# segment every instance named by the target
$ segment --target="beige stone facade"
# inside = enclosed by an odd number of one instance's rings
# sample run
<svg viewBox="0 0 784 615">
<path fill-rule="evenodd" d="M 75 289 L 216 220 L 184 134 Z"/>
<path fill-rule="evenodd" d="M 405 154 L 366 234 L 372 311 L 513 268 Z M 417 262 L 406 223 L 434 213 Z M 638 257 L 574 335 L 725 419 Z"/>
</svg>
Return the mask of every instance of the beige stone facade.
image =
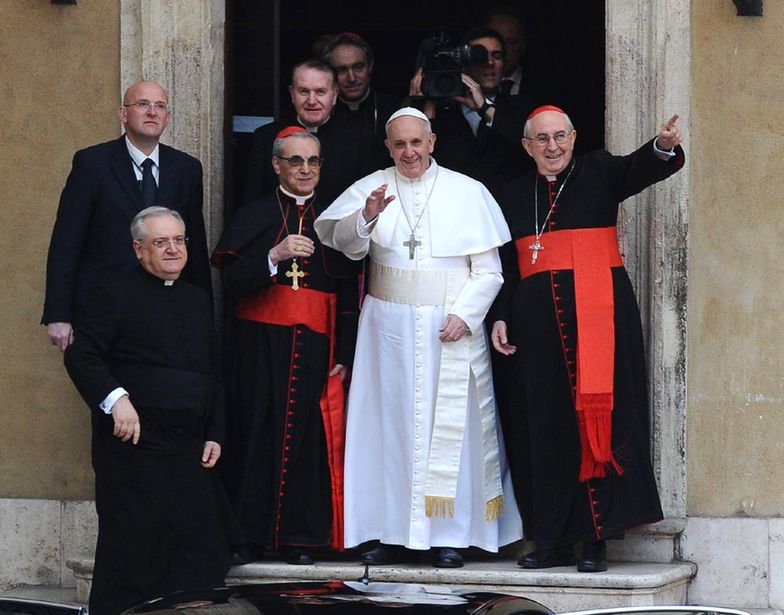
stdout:
<svg viewBox="0 0 784 615">
<path fill-rule="evenodd" d="M 768 0 L 764 17 L 737 17 L 731 0 L 607 0 L 607 135 L 609 148 L 622 153 L 653 134 L 661 121 L 677 112 L 687 140 L 687 169 L 670 181 L 623 205 L 628 265 L 638 291 L 648 339 L 656 471 L 677 557 L 698 563 L 699 571 L 689 590 L 689 601 L 784 609 L 784 463 L 784 313 L 778 306 L 784 295 L 781 284 L 784 214 L 779 185 L 784 167 L 784 84 L 779 67 L 784 65 L 784 3 Z M 0 64 L 2 72 L 0 139 L 5 154 L 0 159 L 0 246 L 5 256 L 0 363 L 0 562 L 14 557 L 15 566 L 0 568 L 0 589 L 20 583 L 74 584 L 63 559 L 90 550 L 94 537 L 88 413 L 65 375 L 59 352 L 47 343 L 40 319 L 46 251 L 59 195 L 74 150 L 119 135 L 115 111 L 124 85 L 142 77 L 158 80 L 169 89 L 174 115 L 166 141 L 199 157 L 205 165 L 206 214 L 213 243 L 220 233 L 223 181 L 224 2 L 217 0 L 79 0 L 78 5 L 52 5 L 46 0 L 4 0 L 0 4 Z M 647 542 L 642 541 L 637 556 L 644 560 Z"/>
</svg>

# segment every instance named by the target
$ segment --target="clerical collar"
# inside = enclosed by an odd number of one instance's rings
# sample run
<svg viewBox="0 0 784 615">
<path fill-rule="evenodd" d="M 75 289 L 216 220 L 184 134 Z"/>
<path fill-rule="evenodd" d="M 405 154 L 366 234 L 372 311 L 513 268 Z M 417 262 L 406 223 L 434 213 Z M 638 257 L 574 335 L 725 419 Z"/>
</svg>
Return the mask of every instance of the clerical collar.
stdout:
<svg viewBox="0 0 784 615">
<path fill-rule="evenodd" d="M 317 133 L 322 127 L 328 123 L 332 116 L 331 113 L 325 121 L 321 124 L 317 126 L 308 126 L 303 123 L 301 119 L 297 115 L 297 122 L 309 132 L 313 133 Z"/>
<path fill-rule="evenodd" d="M 175 284 L 176 279 L 163 279 L 147 270 L 139 263 L 137 270 L 138 274 L 149 280 L 155 284 L 159 284 L 162 282 L 164 286 L 170 287 Z"/>
<path fill-rule="evenodd" d="M 311 192 L 309 195 L 303 196 L 294 194 L 286 190 L 283 186 L 279 186 L 282 193 L 291 198 L 294 199 L 297 205 L 301 205 L 305 204 L 308 200 L 312 198 L 315 192 Z"/>
<path fill-rule="evenodd" d="M 371 92 L 371 88 L 369 86 L 365 93 L 360 99 L 353 101 L 348 101 L 341 98 L 340 99 L 351 111 L 355 111 L 359 109 L 362 103 L 369 97 Z"/>
</svg>

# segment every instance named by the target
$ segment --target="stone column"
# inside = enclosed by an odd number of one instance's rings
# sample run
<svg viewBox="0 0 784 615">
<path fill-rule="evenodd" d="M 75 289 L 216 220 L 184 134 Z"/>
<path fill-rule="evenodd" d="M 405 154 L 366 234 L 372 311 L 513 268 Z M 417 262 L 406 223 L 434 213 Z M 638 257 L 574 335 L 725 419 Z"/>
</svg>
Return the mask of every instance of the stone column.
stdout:
<svg viewBox="0 0 784 615">
<path fill-rule="evenodd" d="M 687 166 L 673 177 L 623 204 L 622 223 L 627 267 L 638 295 L 646 338 L 650 381 L 649 388 L 652 412 L 653 456 L 665 517 L 678 519 L 686 516 L 686 395 L 688 243 L 689 129 L 690 93 L 690 0 L 606 0 L 606 87 L 607 147 L 613 153 L 629 153 L 654 136 L 663 122 L 675 113 L 682 115 L 679 121 L 687 156 Z"/>
<path fill-rule="evenodd" d="M 204 213 L 210 247 L 214 246 L 223 228 L 225 88 L 224 77 L 225 2 L 221 0 L 121 0 L 121 80 L 122 88 L 140 79 L 156 80 L 167 90 L 173 114 L 163 141 L 200 159 L 204 169 Z"/>
</svg>

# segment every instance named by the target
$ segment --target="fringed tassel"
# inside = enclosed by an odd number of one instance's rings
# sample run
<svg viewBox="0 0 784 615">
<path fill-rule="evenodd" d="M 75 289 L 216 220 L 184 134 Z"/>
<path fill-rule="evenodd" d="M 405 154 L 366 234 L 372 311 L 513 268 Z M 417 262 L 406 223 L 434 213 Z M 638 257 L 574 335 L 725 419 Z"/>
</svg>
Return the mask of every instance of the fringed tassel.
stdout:
<svg viewBox="0 0 784 615">
<path fill-rule="evenodd" d="M 617 462 L 612 453 L 611 440 L 611 413 L 594 414 L 587 417 L 583 413 L 579 413 L 578 427 L 581 445 L 581 461 L 579 475 L 579 481 L 583 482 L 593 478 L 604 478 L 612 468 L 617 475 L 623 475 L 623 469 Z"/>
<path fill-rule="evenodd" d="M 454 498 L 450 497 L 434 496 L 425 496 L 425 502 L 426 516 L 429 518 L 433 517 L 452 518 L 454 517 Z"/>
<path fill-rule="evenodd" d="M 486 505 L 485 521 L 491 521 L 500 518 L 500 517 L 504 511 L 504 495 L 499 495 L 487 502 Z"/>
</svg>

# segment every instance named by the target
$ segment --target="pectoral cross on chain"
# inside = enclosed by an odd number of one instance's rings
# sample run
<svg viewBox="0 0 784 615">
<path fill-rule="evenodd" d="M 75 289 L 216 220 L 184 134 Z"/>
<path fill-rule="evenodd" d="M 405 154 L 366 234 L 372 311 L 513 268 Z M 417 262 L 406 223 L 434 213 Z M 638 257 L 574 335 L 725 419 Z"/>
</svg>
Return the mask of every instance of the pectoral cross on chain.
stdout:
<svg viewBox="0 0 784 615">
<path fill-rule="evenodd" d="M 305 277 L 305 273 L 299 270 L 298 264 L 295 259 L 292 263 L 291 270 L 285 272 L 285 276 L 292 279 L 292 289 L 295 291 L 299 290 L 299 278 Z"/>
<path fill-rule="evenodd" d="M 529 245 L 528 249 L 532 251 L 532 255 L 531 264 L 534 265 L 538 257 L 538 252 L 544 249 L 540 243 L 538 237 L 533 244 Z"/>
<path fill-rule="evenodd" d="M 420 246 L 421 242 L 416 239 L 413 229 L 409 239 L 410 240 L 402 242 L 404 246 L 409 248 L 409 259 L 413 261 L 414 257 L 416 247 Z"/>
</svg>

